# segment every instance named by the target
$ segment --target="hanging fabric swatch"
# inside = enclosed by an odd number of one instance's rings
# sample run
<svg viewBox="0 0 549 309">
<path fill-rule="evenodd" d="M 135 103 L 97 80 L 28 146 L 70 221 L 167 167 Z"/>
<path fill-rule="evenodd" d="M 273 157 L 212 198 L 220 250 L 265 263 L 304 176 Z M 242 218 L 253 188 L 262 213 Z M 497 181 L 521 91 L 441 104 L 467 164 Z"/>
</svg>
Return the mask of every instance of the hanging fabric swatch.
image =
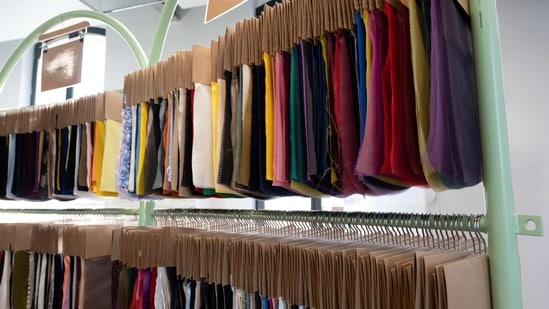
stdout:
<svg viewBox="0 0 549 309">
<path fill-rule="evenodd" d="M 432 52 L 431 63 L 431 83 L 430 128 L 427 146 L 430 161 L 439 174 L 443 182 L 447 187 L 456 188 L 474 185 L 481 181 L 482 177 L 476 84 L 473 59 L 471 30 L 469 17 L 460 5 L 453 1 L 439 1 L 431 3 L 431 18 L 432 22 L 431 35 Z"/>
</svg>

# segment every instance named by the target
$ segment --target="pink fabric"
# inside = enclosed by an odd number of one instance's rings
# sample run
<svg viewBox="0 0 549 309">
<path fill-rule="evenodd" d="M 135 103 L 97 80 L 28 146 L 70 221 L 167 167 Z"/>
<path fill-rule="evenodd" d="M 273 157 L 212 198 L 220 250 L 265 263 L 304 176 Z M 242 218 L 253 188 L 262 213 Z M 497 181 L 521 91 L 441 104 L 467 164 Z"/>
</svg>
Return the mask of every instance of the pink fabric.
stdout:
<svg viewBox="0 0 549 309">
<path fill-rule="evenodd" d="M 70 261 L 70 257 L 68 256 L 64 256 L 64 269 L 63 290 L 63 297 L 62 308 L 65 309 L 70 309 L 70 286 L 71 288 L 70 280 L 71 276 L 70 275 L 70 268 L 71 266 Z"/>
<path fill-rule="evenodd" d="M 285 188 L 291 190 L 289 179 L 289 161 L 287 157 L 289 152 L 288 149 L 288 138 L 289 130 L 287 122 L 288 121 L 289 75 L 287 54 L 277 54 L 274 58 L 274 107 L 275 111 L 274 118 L 274 157 L 273 164 L 274 174 L 273 185 Z"/>
</svg>

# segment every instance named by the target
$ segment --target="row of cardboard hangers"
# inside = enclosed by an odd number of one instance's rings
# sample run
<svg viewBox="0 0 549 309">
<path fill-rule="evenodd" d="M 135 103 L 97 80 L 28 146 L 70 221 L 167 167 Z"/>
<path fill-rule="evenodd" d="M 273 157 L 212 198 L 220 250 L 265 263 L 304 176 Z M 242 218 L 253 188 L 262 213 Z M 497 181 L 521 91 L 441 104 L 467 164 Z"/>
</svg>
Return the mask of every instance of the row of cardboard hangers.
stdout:
<svg viewBox="0 0 549 309">
<path fill-rule="evenodd" d="M 266 5 L 260 17 L 248 18 L 237 22 L 234 29 L 227 27 L 224 35 L 220 35 L 217 40 L 212 40 L 209 47 L 194 44 L 192 50 L 180 51 L 159 63 L 126 75 L 124 82 L 125 103 L 130 105 L 163 97 L 170 92 L 180 88 L 193 89 L 195 83 L 209 84 L 223 78 L 225 71 L 234 72 L 236 68 L 244 64 L 263 64 L 263 51 L 271 55 L 283 52 L 289 52 L 294 45 L 304 39 L 315 39 L 327 32 L 334 32 L 340 29 L 352 29 L 355 24 L 355 11 L 371 11 L 383 9 L 385 1 L 381 0 L 292 0 L 279 3 L 272 7 Z M 386 0 L 396 8 L 408 4 L 408 0 Z M 466 0 L 449 0 L 456 1 L 468 12 L 468 4 Z"/>
<path fill-rule="evenodd" d="M 64 128 L 69 126 L 108 119 L 121 121 L 122 101 L 122 94 L 112 91 L 107 91 L 102 93 L 82 97 L 58 103 L 44 105 L 32 106 L 4 111 L 0 113 L 0 136 L 5 136 L 14 133 L 27 133 L 58 128 Z"/>
</svg>

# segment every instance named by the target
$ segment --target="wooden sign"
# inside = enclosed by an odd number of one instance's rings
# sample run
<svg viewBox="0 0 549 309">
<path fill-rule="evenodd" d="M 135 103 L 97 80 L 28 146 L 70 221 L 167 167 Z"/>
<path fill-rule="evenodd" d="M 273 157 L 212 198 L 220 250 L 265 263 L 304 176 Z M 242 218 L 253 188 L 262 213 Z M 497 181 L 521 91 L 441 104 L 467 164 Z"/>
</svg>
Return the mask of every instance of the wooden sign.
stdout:
<svg viewBox="0 0 549 309">
<path fill-rule="evenodd" d="M 42 68 L 41 91 L 45 91 L 58 88 L 66 87 L 80 83 L 81 79 L 83 46 L 83 39 L 79 40 L 75 40 L 65 44 L 49 48 L 43 52 Z"/>
</svg>

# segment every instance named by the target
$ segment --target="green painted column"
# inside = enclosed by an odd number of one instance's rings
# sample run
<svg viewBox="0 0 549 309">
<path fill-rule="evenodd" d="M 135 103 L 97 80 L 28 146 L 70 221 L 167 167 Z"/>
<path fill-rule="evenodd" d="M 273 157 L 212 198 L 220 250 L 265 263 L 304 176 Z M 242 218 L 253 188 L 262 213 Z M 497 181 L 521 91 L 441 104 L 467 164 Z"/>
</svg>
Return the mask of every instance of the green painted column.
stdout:
<svg viewBox="0 0 549 309">
<path fill-rule="evenodd" d="M 103 22 L 109 26 L 114 30 L 126 41 L 134 55 L 140 67 L 143 68 L 148 65 L 147 57 L 143 49 L 132 33 L 119 21 L 105 14 L 94 11 L 78 10 L 60 14 L 46 21 L 39 26 L 24 39 L 10 57 L 0 72 L 0 94 L 2 91 L 7 79 L 15 66 L 29 47 L 37 40 L 40 35 L 46 32 L 53 27 L 67 20 L 78 18 L 87 18 Z"/>
<path fill-rule="evenodd" d="M 178 0 L 166 0 L 164 3 L 159 20 L 157 26 L 153 43 L 150 54 L 149 60 L 149 64 L 155 64 L 160 61 L 171 21 L 177 6 Z"/>
<path fill-rule="evenodd" d="M 501 52 L 497 11 L 495 0 L 469 0 L 473 32 L 475 63 L 478 87 L 484 172 L 484 180 L 488 226 L 491 281 L 493 308 L 504 309 L 517 309 L 522 308 L 522 299 L 520 273 L 520 267 L 516 233 L 517 223 L 514 206 L 509 153 L 501 62 Z"/>
</svg>

